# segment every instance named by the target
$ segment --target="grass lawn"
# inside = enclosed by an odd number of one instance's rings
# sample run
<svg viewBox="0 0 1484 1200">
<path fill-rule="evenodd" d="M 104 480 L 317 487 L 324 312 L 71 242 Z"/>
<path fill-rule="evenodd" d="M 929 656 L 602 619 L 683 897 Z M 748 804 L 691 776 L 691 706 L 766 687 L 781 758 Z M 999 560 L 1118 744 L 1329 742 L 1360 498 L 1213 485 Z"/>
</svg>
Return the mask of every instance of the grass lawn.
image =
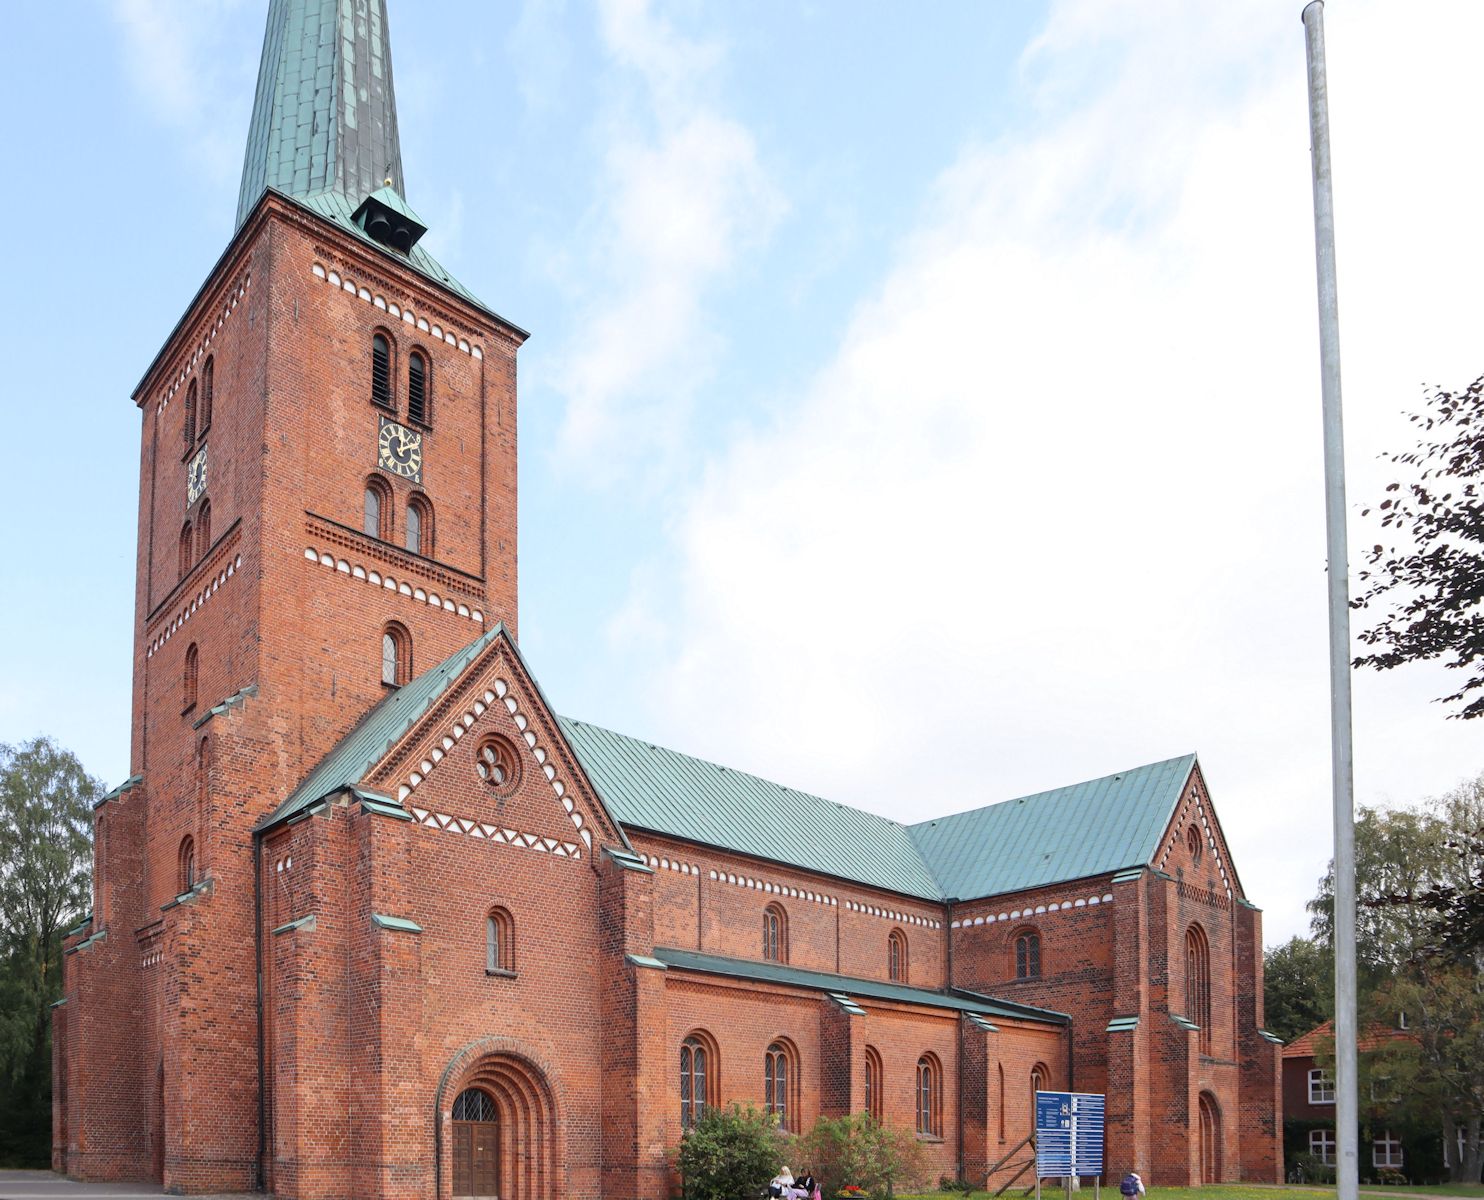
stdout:
<svg viewBox="0 0 1484 1200">
<path fill-rule="evenodd" d="M 1193 1188 L 1148 1188 L 1147 1200 L 1310 1200 L 1335 1194 L 1334 1186 L 1314 1185 L 1258 1186 L 1252 1185 L 1212 1185 Z M 1360 1191 L 1363 1195 L 1381 1197 L 1388 1196 L 1401 1197 L 1418 1194 L 1451 1196 L 1484 1199 L 1484 1185 L 1452 1184 L 1433 1185 L 1411 1185 L 1383 1187 L 1362 1185 Z M 932 1192 L 899 1196 L 896 1200 L 960 1200 L 960 1193 Z M 1043 1200 L 1061 1200 L 1066 1195 L 1061 1188 L 1048 1184 L 1042 1190 Z M 1121 1200 L 1115 1183 L 1102 1189 L 1102 1195 L 1109 1200 Z M 1075 1196 L 1077 1200 L 1091 1200 L 1093 1190 L 1090 1184 L 1086 1184 Z M 1023 1190 L 1017 1187 L 1007 1191 L 1001 1200 L 1020 1200 Z M 962 1200 L 990 1200 L 991 1192 L 975 1191 Z"/>
</svg>

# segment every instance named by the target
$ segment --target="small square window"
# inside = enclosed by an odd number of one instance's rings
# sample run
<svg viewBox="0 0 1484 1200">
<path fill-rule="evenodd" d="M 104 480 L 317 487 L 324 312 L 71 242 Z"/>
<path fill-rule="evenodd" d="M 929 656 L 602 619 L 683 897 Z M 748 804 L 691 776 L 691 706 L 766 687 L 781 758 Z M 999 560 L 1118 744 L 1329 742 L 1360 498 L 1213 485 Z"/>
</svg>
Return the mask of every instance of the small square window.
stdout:
<svg viewBox="0 0 1484 1200">
<path fill-rule="evenodd" d="M 1314 1105 L 1331 1105 L 1335 1103 L 1335 1085 L 1333 1079 L 1324 1071 L 1320 1069 L 1315 1069 L 1310 1071 L 1308 1075 L 1309 1093 L 1309 1104 Z"/>
<path fill-rule="evenodd" d="M 1335 1161 L 1335 1135 L 1333 1130 L 1327 1129 L 1317 1129 L 1309 1131 L 1309 1153 L 1325 1165 L 1333 1165 Z"/>
</svg>

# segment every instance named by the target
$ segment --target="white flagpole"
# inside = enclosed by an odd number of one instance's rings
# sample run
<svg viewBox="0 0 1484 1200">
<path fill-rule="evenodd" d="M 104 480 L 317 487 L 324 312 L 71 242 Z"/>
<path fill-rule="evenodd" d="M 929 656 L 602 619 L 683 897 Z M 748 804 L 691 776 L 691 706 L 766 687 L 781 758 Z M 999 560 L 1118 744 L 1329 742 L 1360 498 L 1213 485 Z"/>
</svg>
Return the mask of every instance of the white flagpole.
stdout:
<svg viewBox="0 0 1484 1200">
<path fill-rule="evenodd" d="M 1334 913 L 1337 1200 L 1356 1200 L 1358 1187 L 1358 1138 L 1355 886 L 1348 567 L 1340 357 L 1332 185 L 1322 0 L 1314 0 L 1303 9 L 1307 53 L 1321 362 L 1327 532 L 1334 848 Z"/>
</svg>

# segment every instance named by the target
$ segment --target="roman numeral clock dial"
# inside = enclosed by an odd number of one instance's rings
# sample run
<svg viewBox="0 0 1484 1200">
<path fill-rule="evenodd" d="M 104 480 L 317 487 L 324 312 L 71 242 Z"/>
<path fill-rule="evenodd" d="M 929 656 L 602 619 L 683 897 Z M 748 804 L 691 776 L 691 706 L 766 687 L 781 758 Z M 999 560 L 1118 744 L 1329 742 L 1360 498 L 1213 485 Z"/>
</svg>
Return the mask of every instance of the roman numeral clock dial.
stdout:
<svg viewBox="0 0 1484 1200">
<path fill-rule="evenodd" d="M 203 445 L 187 466 L 187 507 L 194 504 L 205 491 L 207 480 L 207 448 Z"/>
<path fill-rule="evenodd" d="M 384 417 L 380 418 L 378 442 L 378 467 L 418 483 L 422 482 L 422 434 Z"/>
</svg>

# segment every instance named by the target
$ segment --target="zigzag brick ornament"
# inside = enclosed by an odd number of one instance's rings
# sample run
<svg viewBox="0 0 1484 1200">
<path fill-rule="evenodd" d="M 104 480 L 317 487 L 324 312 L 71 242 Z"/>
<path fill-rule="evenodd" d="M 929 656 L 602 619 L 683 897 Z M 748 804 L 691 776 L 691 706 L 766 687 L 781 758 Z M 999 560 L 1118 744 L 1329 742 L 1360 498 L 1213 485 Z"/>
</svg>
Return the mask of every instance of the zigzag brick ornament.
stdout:
<svg viewBox="0 0 1484 1200">
<path fill-rule="evenodd" d="M 1105 1093 L 1109 1171 L 1136 1167 L 1163 1185 L 1281 1177 L 1278 1047 L 1263 1030 L 1261 914 L 1246 896 L 1194 754 L 908 826 L 556 713 L 517 640 L 516 357 L 527 336 L 428 255 L 401 168 L 386 0 L 271 0 L 234 235 L 134 390 L 141 428 L 131 776 L 96 806 L 93 912 L 65 939 L 63 1000 L 54 1008 L 53 1166 L 80 1180 L 153 1180 L 172 1193 L 266 1191 L 283 1198 L 648 1200 L 678 1193 L 671 1163 L 685 1126 L 711 1105 L 750 1101 L 798 1132 L 822 1117 L 869 1111 L 921 1140 L 930 1176 L 1007 1179 L 1023 1162 L 1037 1088 Z"/>
</svg>

